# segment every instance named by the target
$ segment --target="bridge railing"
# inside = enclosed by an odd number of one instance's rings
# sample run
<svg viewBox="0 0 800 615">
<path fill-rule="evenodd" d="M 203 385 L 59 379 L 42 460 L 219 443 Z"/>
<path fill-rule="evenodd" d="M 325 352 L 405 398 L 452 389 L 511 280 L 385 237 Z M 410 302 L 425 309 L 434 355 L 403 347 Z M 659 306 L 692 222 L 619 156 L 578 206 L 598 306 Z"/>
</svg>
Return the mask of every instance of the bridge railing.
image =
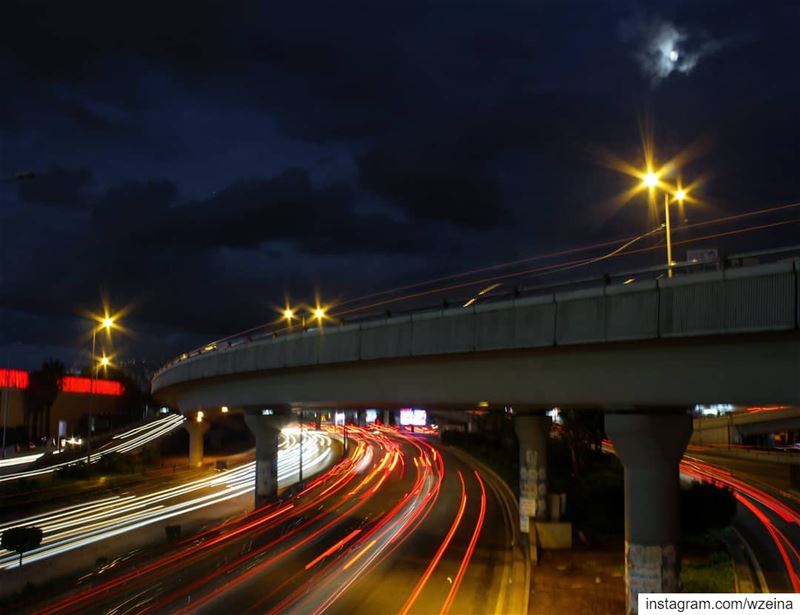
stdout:
<svg viewBox="0 0 800 615">
<path fill-rule="evenodd" d="M 464 352 L 476 346 L 517 347 L 521 345 L 568 344 L 755 331 L 792 329 L 797 327 L 800 308 L 798 278 L 800 245 L 776 250 L 731 255 L 718 262 L 684 262 L 673 265 L 674 278 L 666 278 L 664 266 L 588 277 L 543 285 L 498 290 L 482 295 L 473 294 L 410 308 L 373 310 L 336 317 L 322 326 L 328 331 L 360 329 L 366 339 L 374 327 L 413 322 L 419 351 L 425 355 L 436 350 L 432 347 L 425 350 L 423 339 L 442 339 L 434 330 L 442 326 L 441 318 L 446 318 L 449 326 L 459 329 L 458 318 L 475 315 L 474 330 L 464 337 Z M 161 368 L 154 378 L 176 365 L 209 353 L 217 353 L 247 345 L 280 338 L 304 346 L 303 336 L 318 336 L 320 327 L 288 327 L 270 323 L 216 341 L 181 355 Z M 502 325 L 486 315 L 509 306 L 510 302 L 521 317 L 539 323 L 520 338 L 509 342 L 509 324 Z M 511 335 L 520 336 L 516 325 Z"/>
</svg>

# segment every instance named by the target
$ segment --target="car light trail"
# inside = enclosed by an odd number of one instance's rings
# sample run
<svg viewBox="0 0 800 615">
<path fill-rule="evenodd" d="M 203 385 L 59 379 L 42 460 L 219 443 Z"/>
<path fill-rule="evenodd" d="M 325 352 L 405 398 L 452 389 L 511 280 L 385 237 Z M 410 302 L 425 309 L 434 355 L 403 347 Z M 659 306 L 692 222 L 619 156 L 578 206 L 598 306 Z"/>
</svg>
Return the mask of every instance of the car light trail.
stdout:
<svg viewBox="0 0 800 615">
<path fill-rule="evenodd" d="M 180 415 L 169 415 L 113 437 L 112 441 L 92 453 L 92 463 L 99 461 L 103 456 L 114 453 L 123 454 L 145 445 L 171 432 L 181 426 L 186 419 Z M 0 482 L 5 482 L 22 478 L 30 478 L 47 474 L 64 467 L 85 463 L 85 457 L 58 463 L 51 464 L 46 467 L 0 475 Z"/>
<path fill-rule="evenodd" d="M 343 559 L 357 552 L 342 568 L 338 559 L 333 560 L 322 570 L 277 605 L 271 604 L 268 612 L 276 614 L 285 612 L 308 613 L 322 613 L 344 594 L 353 584 L 397 549 L 429 515 L 438 497 L 444 473 L 444 466 L 439 462 L 434 470 L 422 465 L 417 466 L 416 480 L 409 492 L 370 529 L 363 533 L 347 554 L 342 554 Z M 431 448 L 428 443 L 418 442 L 402 434 L 395 434 L 423 454 L 422 446 Z M 267 604 L 272 595 L 266 595 L 259 604 L 253 606 L 251 610 L 259 611 L 262 604 Z M 396 444 L 387 438 L 380 437 L 387 447 L 396 448 Z"/>
<path fill-rule="evenodd" d="M 353 437 L 350 455 L 328 472 L 308 482 L 301 491 L 282 504 L 271 504 L 246 516 L 184 539 L 167 555 L 145 563 L 62 600 L 39 612 L 45 615 L 91 611 L 152 613 L 165 612 L 181 613 L 214 612 L 238 601 L 237 611 L 243 614 L 271 612 L 323 613 L 359 581 L 365 578 L 412 536 L 436 506 L 445 476 L 444 460 L 429 443 L 415 437 L 389 430 L 374 431 L 348 427 L 348 437 Z M 458 566 L 455 583 L 444 603 L 443 612 L 451 612 L 476 548 L 486 515 L 486 492 L 481 475 L 473 473 L 480 490 L 480 501 L 474 497 L 476 514 L 470 513 L 470 526 L 456 560 L 448 556 L 448 565 Z M 420 593 L 433 572 L 441 569 L 443 556 L 450 553 L 466 523 L 468 474 L 457 473 L 462 493 L 452 493 L 458 511 L 443 544 L 438 549 L 420 586 Z M 284 435 L 282 459 L 293 459 L 299 445 L 293 433 Z M 417 460 L 409 477 L 403 479 L 408 455 Z M 272 573 L 285 565 L 290 567 L 289 574 L 274 578 Z M 221 478 L 235 473 L 235 469 L 217 476 Z M 157 507 L 160 502 L 151 502 L 148 507 Z M 387 496 L 395 500 L 384 505 Z M 133 506 L 127 501 L 120 506 Z"/>
<path fill-rule="evenodd" d="M 255 462 L 250 462 L 231 470 L 146 494 L 120 496 L 98 500 L 16 520 L 0 525 L 0 532 L 11 527 L 33 525 L 44 530 L 43 543 L 39 548 L 29 551 L 24 560 L 23 565 L 75 549 L 243 495 L 253 490 L 255 482 Z M 313 431 L 304 438 L 303 469 L 309 475 L 319 470 L 329 462 L 331 454 L 330 435 Z M 296 478 L 299 467 L 299 443 L 291 438 L 284 438 L 278 457 L 278 484 L 290 482 Z M 0 570 L 14 568 L 20 565 L 16 556 L 0 556 Z"/>
<path fill-rule="evenodd" d="M 304 569 L 308 570 L 327 557 L 340 549 L 348 542 L 357 536 L 361 531 L 360 529 L 356 529 L 317 557 L 306 565 Z"/>
<path fill-rule="evenodd" d="M 34 454 L 24 455 L 11 458 L 7 459 L 0 460 L 0 468 L 9 467 L 17 465 L 29 464 L 32 463 L 45 454 L 43 453 L 36 453 Z"/>
<path fill-rule="evenodd" d="M 777 548 L 789 576 L 794 593 L 800 592 L 800 579 L 796 573 L 791 559 L 784 544 L 788 545 L 792 550 L 796 561 L 800 560 L 800 556 L 786 536 L 774 526 L 767 516 L 750 501 L 739 493 L 735 493 L 735 498 L 755 515 L 767 530 Z"/>
<path fill-rule="evenodd" d="M 447 615 L 451 608 L 471 559 L 484 523 L 486 508 L 486 493 L 483 481 L 477 471 L 473 471 L 481 490 L 481 504 L 478 519 L 471 539 L 466 552 L 460 566 L 440 615 Z M 463 485 L 463 477 L 459 474 Z"/>
<path fill-rule="evenodd" d="M 321 513 L 312 519 L 286 533 L 278 539 L 239 559 L 215 571 L 213 577 L 219 577 L 274 548 L 279 543 L 296 534 L 302 529 L 309 530 L 320 522 L 321 526 L 306 534 L 291 546 L 284 546 L 279 552 L 251 567 L 222 586 L 193 601 L 191 607 L 176 611 L 180 613 L 195 612 L 203 606 L 208 604 L 221 595 L 280 561 L 288 555 L 311 543 L 316 539 L 353 517 L 354 513 L 372 496 L 371 490 L 366 490 L 369 485 L 362 481 L 359 487 L 366 489 L 365 497 L 352 499 L 353 491 L 347 493 L 339 505 L 345 509 Z M 151 607 L 156 610 L 176 598 L 179 593 L 168 597 L 158 604 Z M 209 584 L 211 577 L 206 577 L 196 581 L 194 587 L 200 588 Z M 269 600 L 272 594 L 267 594 L 263 600 Z M 354 428 L 354 436 L 362 431 Z"/>
<path fill-rule="evenodd" d="M 400 615 L 406 615 L 413 606 L 434 570 L 438 564 L 451 541 L 463 517 L 467 502 L 466 488 L 464 483 L 463 476 L 459 470 L 458 473 L 461 485 L 461 498 L 458 511 L 448 532 L 428 566 L 409 597 L 403 606 L 400 611 Z"/>
<path fill-rule="evenodd" d="M 788 538 L 756 504 L 773 513 L 783 521 L 790 524 L 800 525 L 800 514 L 766 492 L 734 477 L 730 473 L 693 458 L 681 460 L 680 468 L 682 473 L 702 481 L 712 483 L 732 490 L 736 499 L 755 516 L 769 534 L 783 562 L 794 592 L 800 592 L 800 578 L 797 573 L 796 565 L 800 564 L 800 554 Z M 795 564 L 787 550 L 791 551 Z"/>
</svg>

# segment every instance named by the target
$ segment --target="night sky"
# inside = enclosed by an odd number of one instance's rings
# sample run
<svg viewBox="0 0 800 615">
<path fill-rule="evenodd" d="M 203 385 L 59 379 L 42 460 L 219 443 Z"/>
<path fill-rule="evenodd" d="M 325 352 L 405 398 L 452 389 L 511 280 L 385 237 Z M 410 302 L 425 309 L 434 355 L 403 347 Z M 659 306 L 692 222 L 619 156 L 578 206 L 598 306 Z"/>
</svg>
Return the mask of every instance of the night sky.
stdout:
<svg viewBox="0 0 800 615">
<path fill-rule="evenodd" d="M 273 319 L 287 294 L 292 302 L 342 300 L 387 287 L 559 249 L 641 233 L 649 227 L 643 197 L 621 206 L 614 199 L 637 181 L 608 167 L 609 153 L 641 165 L 643 132 L 653 136 L 659 162 L 686 151 L 685 178 L 702 178 L 691 221 L 800 201 L 800 4 L 788 1 L 584 2 L 448 2 L 148 2 L 4 1 L 0 29 L 0 178 L 31 170 L 36 179 L 0 184 L 0 275 L 0 363 L 30 369 L 51 356 L 74 368 L 86 359 L 89 323 L 80 314 L 98 309 L 103 295 L 117 308 L 128 307 L 126 336 L 117 336 L 117 355 L 157 362 L 209 340 Z M 800 241 L 786 234 L 750 234 L 738 240 L 743 248 Z"/>
</svg>

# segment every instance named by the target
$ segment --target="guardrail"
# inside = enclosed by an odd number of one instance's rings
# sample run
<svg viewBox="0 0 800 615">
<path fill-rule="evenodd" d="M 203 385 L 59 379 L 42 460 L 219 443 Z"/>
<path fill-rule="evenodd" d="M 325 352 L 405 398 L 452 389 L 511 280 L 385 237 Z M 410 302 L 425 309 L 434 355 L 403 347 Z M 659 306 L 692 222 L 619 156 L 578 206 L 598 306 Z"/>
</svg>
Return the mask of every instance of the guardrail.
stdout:
<svg viewBox="0 0 800 615">
<path fill-rule="evenodd" d="M 427 334 L 434 345 L 436 318 L 477 315 L 474 331 L 464 332 L 465 342 L 485 348 L 487 335 L 509 336 L 481 315 L 509 306 L 529 319 L 538 319 L 543 330 L 522 332 L 533 346 L 549 343 L 553 345 L 755 331 L 797 329 L 800 309 L 798 305 L 800 258 L 782 259 L 788 253 L 800 253 L 800 246 L 769 251 L 775 263 L 750 265 L 752 254 L 729 256 L 725 262 L 731 266 L 721 268 L 715 263 L 678 263 L 672 269 L 682 273 L 671 278 L 664 277 L 664 267 L 649 268 L 536 287 L 520 288 L 479 297 L 466 308 L 452 307 L 449 301 L 412 310 L 371 312 L 337 321 L 323 328 L 331 333 L 358 330 L 366 339 L 375 326 L 412 324 L 416 327 L 415 343 L 418 354 L 431 354 L 435 348 L 425 349 L 423 341 Z M 183 355 L 163 366 L 154 376 L 154 380 L 174 366 L 206 354 L 230 350 L 244 345 L 278 339 L 302 340 L 307 333 L 318 336 L 320 327 L 288 328 L 271 323 L 217 341 Z M 519 341 L 494 341 L 497 347 L 519 347 Z M 497 329 L 493 334 L 480 330 L 488 326 Z M 465 298 L 454 304 L 460 307 Z"/>
</svg>

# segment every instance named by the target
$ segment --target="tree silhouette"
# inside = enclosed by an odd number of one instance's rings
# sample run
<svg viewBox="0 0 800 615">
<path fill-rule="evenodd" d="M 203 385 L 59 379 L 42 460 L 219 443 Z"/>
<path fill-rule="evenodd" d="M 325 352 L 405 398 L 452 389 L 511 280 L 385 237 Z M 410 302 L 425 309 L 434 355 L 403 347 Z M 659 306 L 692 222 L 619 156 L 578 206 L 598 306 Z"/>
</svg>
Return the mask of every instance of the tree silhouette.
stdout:
<svg viewBox="0 0 800 615">
<path fill-rule="evenodd" d="M 60 390 L 60 382 L 66 372 L 66 368 L 60 361 L 48 360 L 43 363 L 39 369 L 31 373 L 29 379 L 29 386 L 27 390 L 27 407 L 29 415 L 30 432 L 33 439 L 37 440 L 43 435 L 50 439 L 50 420 L 51 410 Z"/>
</svg>

